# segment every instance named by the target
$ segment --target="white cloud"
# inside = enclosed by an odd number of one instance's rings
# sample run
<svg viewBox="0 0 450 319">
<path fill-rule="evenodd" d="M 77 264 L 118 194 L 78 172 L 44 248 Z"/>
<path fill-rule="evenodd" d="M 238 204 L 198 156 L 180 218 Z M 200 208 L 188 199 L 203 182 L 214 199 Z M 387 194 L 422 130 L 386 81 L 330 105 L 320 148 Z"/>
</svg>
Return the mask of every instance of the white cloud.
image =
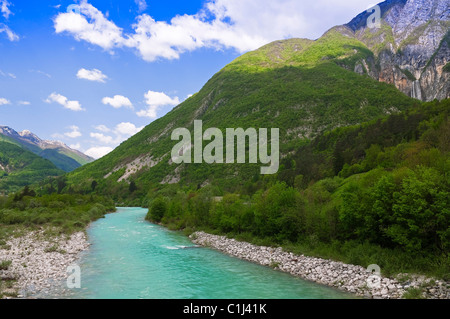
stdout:
<svg viewBox="0 0 450 319">
<path fill-rule="evenodd" d="M 108 105 L 108 104 L 117 109 L 122 107 L 133 108 L 133 105 L 129 99 L 123 96 L 119 95 L 115 95 L 113 98 L 107 97 L 103 98 L 102 101 L 103 104 Z"/>
<path fill-rule="evenodd" d="M 95 139 L 97 142 L 108 145 L 117 145 L 124 141 L 128 138 L 142 130 L 145 127 L 137 127 L 133 124 L 129 122 L 123 122 L 116 125 L 115 129 L 110 129 L 104 125 L 101 125 L 94 127 L 99 131 L 103 133 L 95 132 L 90 133 L 90 137 Z M 104 133 L 109 133 L 109 135 L 103 134 Z"/>
<path fill-rule="evenodd" d="M 62 134 L 58 133 L 55 133 L 51 135 L 52 138 L 57 139 L 63 139 L 66 137 Z"/>
<path fill-rule="evenodd" d="M 133 124 L 128 122 L 124 122 L 119 124 L 118 124 L 115 129 L 115 132 L 120 135 L 125 136 L 130 136 L 134 135 L 143 129 L 143 127 L 138 128 Z"/>
<path fill-rule="evenodd" d="M 18 78 L 17 77 L 15 74 L 11 73 L 6 73 L 1 70 L 0 71 L 0 75 L 6 77 L 10 77 L 14 79 Z"/>
<path fill-rule="evenodd" d="M 11 30 L 9 26 L 3 23 L 0 23 L 0 33 L 6 33 L 7 38 L 11 41 L 18 41 L 20 38 L 15 32 Z M 8 20 L 9 16 L 13 14 L 9 8 L 9 6 L 12 4 L 6 0 L 0 0 L 0 12 L 1 12 L 4 19 Z"/>
<path fill-rule="evenodd" d="M 48 77 L 46 78 L 51 78 L 51 75 L 47 73 L 40 70 L 29 70 L 29 72 L 34 72 L 42 75 Z"/>
<path fill-rule="evenodd" d="M 372 0 L 351 0 L 347 1 L 333 0 L 319 0 L 307 2 L 295 0 L 281 0 L 277 1 L 269 0 L 208 0 L 200 11 L 193 15 L 177 15 L 169 21 L 157 21 L 146 13 L 136 17 L 136 23 L 132 25 L 133 32 L 126 34 L 103 14 L 85 0 L 80 3 L 80 14 L 70 13 L 60 13 L 54 20 L 56 33 L 69 33 L 78 40 L 83 40 L 100 47 L 111 52 L 115 49 L 127 47 L 135 49 L 144 60 L 152 62 L 159 58 L 170 59 L 178 59 L 182 53 L 196 50 L 204 47 L 216 49 L 232 48 L 241 53 L 255 49 L 271 41 L 294 37 L 300 37 L 317 38 L 332 26 L 343 24 L 347 22 L 371 4 Z"/>
<path fill-rule="evenodd" d="M 92 157 L 97 159 L 107 154 L 113 150 L 113 148 L 133 135 L 140 131 L 145 127 L 137 127 L 133 124 L 128 122 L 123 122 L 116 125 L 112 130 L 104 125 L 99 125 L 94 128 L 103 133 L 95 132 L 90 133 L 90 137 L 96 140 L 92 143 L 96 145 L 89 149 L 84 153 Z"/>
<path fill-rule="evenodd" d="M 64 133 L 64 137 L 65 136 L 69 138 L 73 138 L 71 139 L 77 138 L 82 136 L 81 132 L 79 131 L 79 127 L 74 125 L 72 126 L 71 126 L 68 128 L 72 131 Z"/>
<path fill-rule="evenodd" d="M 166 106 L 176 106 L 181 103 L 178 97 L 172 98 L 165 94 L 166 93 L 160 92 L 148 91 L 144 96 L 146 100 L 146 104 L 148 105 L 148 108 L 140 111 L 136 113 L 139 117 L 147 117 L 153 119 L 157 119 L 157 111 L 159 107 Z"/>
<path fill-rule="evenodd" d="M 10 6 L 10 3 L 6 0 L 0 0 L 0 11 L 1 11 L 4 18 L 6 19 L 10 18 L 9 17 L 12 13 L 8 7 Z"/>
<path fill-rule="evenodd" d="M 0 98 L 0 106 L 5 105 L 11 104 L 12 103 L 8 100 L 4 98 Z"/>
<path fill-rule="evenodd" d="M 97 125 L 99 126 L 95 126 L 94 128 L 99 131 L 104 132 L 106 133 L 112 131 L 109 128 L 104 125 Z"/>
<path fill-rule="evenodd" d="M 18 35 L 11 30 L 8 26 L 2 23 L 0 23 L 0 33 L 6 33 L 6 34 L 8 38 L 11 42 L 17 41 L 20 39 Z"/>
<path fill-rule="evenodd" d="M 81 144 L 79 143 L 75 143 L 77 144 L 72 144 L 68 146 L 72 149 L 79 150 L 81 149 Z"/>
<path fill-rule="evenodd" d="M 104 135 L 103 133 L 90 133 L 90 136 L 100 142 L 104 144 L 116 144 L 116 140 L 111 136 Z"/>
<path fill-rule="evenodd" d="M 74 36 L 76 40 L 80 41 L 82 40 L 101 47 L 106 50 L 110 50 L 116 47 L 122 46 L 124 41 L 121 28 L 117 27 L 114 23 L 110 21 L 97 9 L 84 0 L 79 5 L 80 13 L 70 12 L 59 13 L 54 20 L 55 33 L 61 33 L 66 32 Z"/>
<path fill-rule="evenodd" d="M 73 125 L 68 127 L 69 131 L 63 134 L 57 133 L 52 134 L 51 136 L 52 138 L 61 140 L 62 139 L 68 139 L 66 138 L 74 139 L 82 136 L 82 134 L 79 127 L 75 125 Z"/>
<path fill-rule="evenodd" d="M 89 156 L 95 159 L 98 159 L 106 155 L 112 151 L 113 151 L 113 149 L 112 147 L 102 146 L 97 146 L 89 149 L 85 152 L 84 153 Z"/>
<path fill-rule="evenodd" d="M 136 5 L 138 6 L 139 12 L 145 11 L 146 10 L 148 6 L 145 0 L 135 0 Z"/>
<path fill-rule="evenodd" d="M 78 79 L 87 79 L 85 80 L 100 82 L 105 83 L 105 80 L 109 78 L 99 70 L 98 69 L 88 70 L 83 68 L 78 71 L 77 76 Z"/>
<path fill-rule="evenodd" d="M 84 111 L 79 101 L 72 101 L 68 100 L 68 98 L 60 94 L 54 93 L 52 93 L 47 99 L 45 102 L 50 103 L 55 102 L 61 105 L 65 108 L 74 111 Z"/>
<path fill-rule="evenodd" d="M 26 105 L 27 106 L 32 104 L 28 101 L 18 101 L 18 104 L 21 105 Z"/>
</svg>

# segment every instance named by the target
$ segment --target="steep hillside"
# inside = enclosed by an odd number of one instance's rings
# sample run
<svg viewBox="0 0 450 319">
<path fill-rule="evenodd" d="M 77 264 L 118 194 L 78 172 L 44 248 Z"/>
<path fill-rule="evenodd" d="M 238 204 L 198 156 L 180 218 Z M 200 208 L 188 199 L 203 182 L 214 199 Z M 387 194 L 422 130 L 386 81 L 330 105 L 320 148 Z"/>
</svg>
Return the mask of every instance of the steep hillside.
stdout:
<svg viewBox="0 0 450 319">
<path fill-rule="evenodd" d="M 445 71 L 449 56 L 448 45 L 448 26 L 449 12 L 448 1 L 424 0 L 390 0 L 380 4 L 382 21 L 379 27 L 369 28 L 367 21 L 372 13 L 367 11 L 359 15 L 348 24 L 332 28 L 318 40 L 296 39 L 276 41 L 236 59 L 211 78 L 201 90 L 162 118 L 152 123 L 104 158 L 69 174 L 69 184 L 81 191 L 88 191 L 93 183 L 97 186 L 97 191 L 107 190 L 119 198 L 142 197 L 149 191 L 171 184 L 202 187 L 209 184 L 224 190 L 232 190 L 249 180 L 257 180 L 261 178 L 259 171 L 261 165 L 213 164 L 174 165 L 171 160 L 171 149 L 177 143 L 171 140 L 171 134 L 175 128 L 188 128 L 192 133 L 194 120 L 203 120 L 203 130 L 214 126 L 225 132 L 226 128 L 280 128 L 281 157 L 284 158 L 312 139 L 325 132 L 341 127 L 347 127 L 406 110 L 424 100 L 443 99 L 449 96 L 449 72 Z"/>
<path fill-rule="evenodd" d="M 94 159 L 76 150 L 70 148 L 66 145 L 57 141 L 49 141 L 43 140 L 31 132 L 26 130 L 22 132 L 18 132 L 6 126 L 0 126 L 0 140 L 15 141 L 17 145 L 21 146 L 37 155 L 49 160 L 59 168 L 67 172 L 69 172 L 81 166 L 93 161 Z"/>
<path fill-rule="evenodd" d="M 0 194 L 3 194 L 16 191 L 23 187 L 40 181 L 49 176 L 58 176 L 64 174 L 64 171 L 59 169 L 49 161 L 26 150 L 21 147 L 8 142 L 0 141 Z"/>
<path fill-rule="evenodd" d="M 129 195 L 129 185 L 133 180 L 141 192 L 163 185 L 177 183 L 181 185 L 204 185 L 211 184 L 230 189 L 246 180 L 258 178 L 260 165 L 215 164 L 211 165 L 194 164 L 190 165 L 171 165 L 171 149 L 177 143 L 171 140 L 171 133 L 176 128 L 187 128 L 192 131 L 194 119 L 203 120 L 203 128 L 216 127 L 224 131 L 228 128 L 280 128 L 281 152 L 284 156 L 322 132 L 345 126 L 357 124 L 406 109 L 419 101 L 411 99 L 400 92 L 392 85 L 381 83 L 367 76 L 362 76 L 352 71 L 358 60 L 373 57 L 372 52 L 361 41 L 344 35 L 336 30 L 332 30 L 317 41 L 294 39 L 274 42 L 258 50 L 245 54 L 221 70 L 196 94 L 177 107 L 164 117 L 152 123 L 139 133 L 131 138 L 105 157 L 69 174 L 69 184 L 81 190 L 89 190 L 94 179 L 98 185 L 97 190 L 107 190 L 121 197 Z"/>
</svg>

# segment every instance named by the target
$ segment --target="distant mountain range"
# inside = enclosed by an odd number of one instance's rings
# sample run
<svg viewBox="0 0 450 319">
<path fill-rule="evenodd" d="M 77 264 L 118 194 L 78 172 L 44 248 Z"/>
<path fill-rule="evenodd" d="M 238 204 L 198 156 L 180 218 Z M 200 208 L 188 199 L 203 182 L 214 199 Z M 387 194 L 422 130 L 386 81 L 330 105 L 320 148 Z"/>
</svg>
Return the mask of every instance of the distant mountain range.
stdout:
<svg viewBox="0 0 450 319">
<path fill-rule="evenodd" d="M 58 141 L 53 141 L 43 140 L 31 132 L 27 130 L 20 132 L 18 132 L 11 128 L 6 126 L 0 126 L 0 141 L 3 141 L 11 143 L 21 147 L 45 159 L 47 159 L 51 162 L 58 168 L 66 172 L 69 172 L 81 166 L 94 161 L 94 159 L 76 150 L 72 149 L 63 143 Z"/>
<path fill-rule="evenodd" d="M 52 162 L 37 155 L 28 150 L 23 147 L 9 141 L 4 141 L 8 138 L 0 138 L 0 195 L 18 191 L 25 186 L 43 181 L 46 177 L 55 177 L 63 175 L 65 172 L 55 166 Z"/>
</svg>

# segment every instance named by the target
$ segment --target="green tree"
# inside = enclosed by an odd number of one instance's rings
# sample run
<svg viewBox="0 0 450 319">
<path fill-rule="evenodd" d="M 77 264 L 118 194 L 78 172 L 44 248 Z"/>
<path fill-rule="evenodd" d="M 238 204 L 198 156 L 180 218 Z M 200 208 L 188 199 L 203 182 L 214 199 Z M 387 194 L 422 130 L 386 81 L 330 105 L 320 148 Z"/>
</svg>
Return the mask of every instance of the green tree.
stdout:
<svg viewBox="0 0 450 319">
<path fill-rule="evenodd" d="M 91 188 L 93 192 L 94 192 L 96 188 L 98 185 L 97 181 L 95 180 L 93 180 L 91 184 Z"/>
<path fill-rule="evenodd" d="M 387 233 L 394 241 L 408 250 L 415 251 L 432 247 L 438 247 L 442 249 L 448 248 L 449 221 L 450 219 L 450 198 L 448 181 L 436 170 L 432 168 L 420 167 L 416 171 L 412 171 L 402 182 L 402 186 L 401 191 L 394 194 L 394 203 L 392 207 L 393 213 L 393 225 L 388 228 Z"/>
<path fill-rule="evenodd" d="M 147 219 L 159 223 L 163 218 L 167 211 L 167 204 L 164 198 L 160 197 L 157 197 L 153 202 L 150 209 L 149 214 L 147 214 Z"/>
<path fill-rule="evenodd" d="M 133 181 L 132 180 L 129 186 L 129 192 L 132 193 L 133 193 L 138 190 L 136 183 Z"/>
</svg>

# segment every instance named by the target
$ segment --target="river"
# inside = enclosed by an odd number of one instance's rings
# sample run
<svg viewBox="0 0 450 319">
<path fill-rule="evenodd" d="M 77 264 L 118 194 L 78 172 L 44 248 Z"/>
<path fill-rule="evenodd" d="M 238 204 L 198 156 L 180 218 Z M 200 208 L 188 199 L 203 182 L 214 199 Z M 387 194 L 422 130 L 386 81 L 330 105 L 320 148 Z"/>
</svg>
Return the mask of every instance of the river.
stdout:
<svg viewBox="0 0 450 319">
<path fill-rule="evenodd" d="M 188 238 L 177 232 L 170 231 L 163 227 L 145 221 L 146 209 L 138 208 L 118 208 L 117 212 L 95 222 L 87 229 L 91 246 L 89 250 L 83 254 L 79 262 L 81 273 L 81 288 L 67 289 L 63 296 L 45 296 L 49 297 L 85 299 L 345 299 L 352 297 L 334 289 L 306 281 L 275 270 L 225 255 L 212 249 L 195 247 Z"/>
</svg>

